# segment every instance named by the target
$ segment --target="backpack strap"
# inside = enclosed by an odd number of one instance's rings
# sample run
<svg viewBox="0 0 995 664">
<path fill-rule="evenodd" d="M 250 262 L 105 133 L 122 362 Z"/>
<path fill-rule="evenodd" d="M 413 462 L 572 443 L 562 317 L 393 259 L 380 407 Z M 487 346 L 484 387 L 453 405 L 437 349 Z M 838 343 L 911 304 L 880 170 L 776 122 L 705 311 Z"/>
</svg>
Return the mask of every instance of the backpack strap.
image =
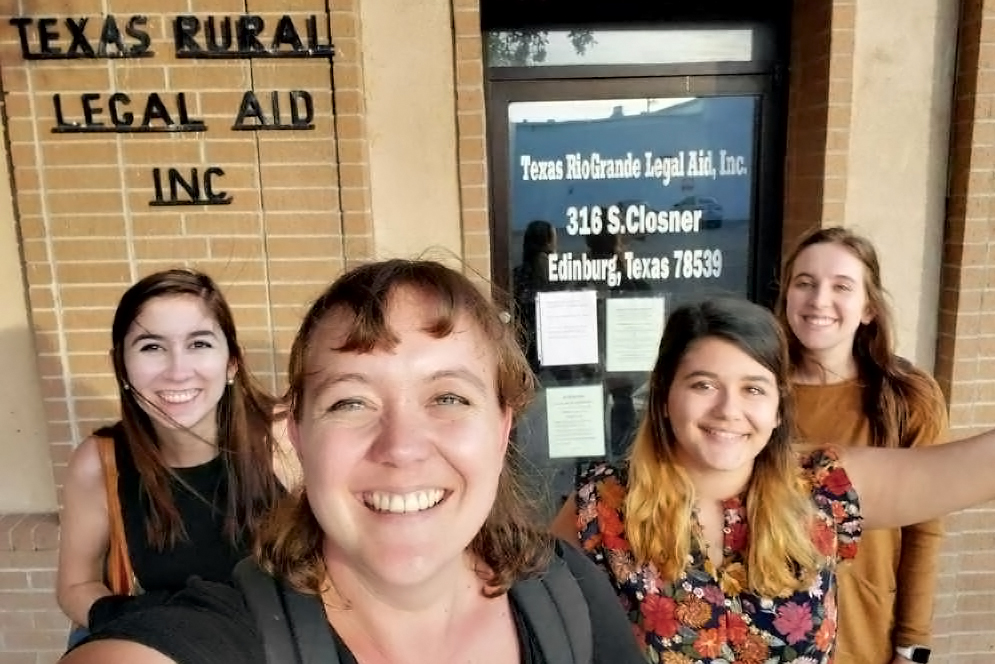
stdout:
<svg viewBox="0 0 995 664">
<path fill-rule="evenodd" d="M 99 436 L 96 441 L 103 474 L 109 523 L 109 544 L 106 560 L 106 583 L 114 595 L 134 595 L 137 588 L 137 583 L 130 560 L 124 526 L 122 509 L 118 491 L 118 476 L 114 438 Z"/>
<path fill-rule="evenodd" d="M 284 585 L 262 570 L 252 558 L 245 558 L 234 567 L 233 576 L 236 585 L 241 591 L 262 636 L 268 664 L 339 664 L 338 649 L 325 615 L 320 597 L 301 593 Z"/>
<path fill-rule="evenodd" d="M 516 583 L 511 589 L 510 593 L 536 637 L 547 664 L 591 664 L 593 657 L 593 635 L 587 601 L 575 577 L 561 555 L 561 545 L 557 541 L 555 553 L 548 568 L 541 576 Z"/>
</svg>

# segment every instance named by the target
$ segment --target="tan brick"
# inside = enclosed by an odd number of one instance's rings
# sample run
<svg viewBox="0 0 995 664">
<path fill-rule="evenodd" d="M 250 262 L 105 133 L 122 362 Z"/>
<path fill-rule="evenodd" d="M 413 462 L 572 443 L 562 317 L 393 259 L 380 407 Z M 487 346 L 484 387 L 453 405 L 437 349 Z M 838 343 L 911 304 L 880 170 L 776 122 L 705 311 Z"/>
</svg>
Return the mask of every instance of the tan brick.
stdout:
<svg viewBox="0 0 995 664">
<path fill-rule="evenodd" d="M 170 237 L 166 238 L 143 238 L 134 240 L 134 254 L 137 260 L 189 260 L 208 255 L 208 243 L 205 238 L 189 237 Z"/>
</svg>

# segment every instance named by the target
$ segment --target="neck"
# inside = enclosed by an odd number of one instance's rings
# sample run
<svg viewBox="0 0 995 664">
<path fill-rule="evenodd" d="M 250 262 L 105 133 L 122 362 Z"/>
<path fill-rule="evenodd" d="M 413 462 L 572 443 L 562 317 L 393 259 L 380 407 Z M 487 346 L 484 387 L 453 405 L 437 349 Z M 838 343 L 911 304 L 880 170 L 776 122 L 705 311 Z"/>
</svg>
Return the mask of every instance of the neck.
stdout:
<svg viewBox="0 0 995 664">
<path fill-rule="evenodd" d="M 399 586 L 372 577 L 339 556 L 326 543 L 325 564 L 331 582 L 322 595 L 330 622 L 342 636 L 358 634 L 361 640 L 373 644 L 381 653 L 402 652 L 410 648 L 412 643 L 422 643 L 428 648 L 444 648 L 458 630 L 464 616 L 487 599 L 482 596 L 482 582 L 475 571 L 472 558 L 467 554 L 420 584 Z"/>
<path fill-rule="evenodd" d="M 694 486 L 697 500 L 703 502 L 714 502 L 726 500 L 739 495 L 745 491 L 752 475 L 753 465 L 751 464 L 746 468 L 729 471 L 693 471 L 689 469 L 685 469 L 691 481 Z"/>
<path fill-rule="evenodd" d="M 855 359 L 850 351 L 836 353 L 830 352 L 812 352 L 806 351 L 800 364 L 794 368 L 793 378 L 795 382 L 804 384 L 823 385 L 841 383 L 855 378 L 858 374 L 858 368 Z"/>
<path fill-rule="evenodd" d="M 202 435 L 197 432 L 183 429 L 167 429 L 154 422 L 154 427 L 160 450 L 163 459 L 168 466 L 176 468 L 190 467 L 200 465 L 214 459 L 218 453 L 216 442 L 216 434 L 209 437 Z"/>
</svg>

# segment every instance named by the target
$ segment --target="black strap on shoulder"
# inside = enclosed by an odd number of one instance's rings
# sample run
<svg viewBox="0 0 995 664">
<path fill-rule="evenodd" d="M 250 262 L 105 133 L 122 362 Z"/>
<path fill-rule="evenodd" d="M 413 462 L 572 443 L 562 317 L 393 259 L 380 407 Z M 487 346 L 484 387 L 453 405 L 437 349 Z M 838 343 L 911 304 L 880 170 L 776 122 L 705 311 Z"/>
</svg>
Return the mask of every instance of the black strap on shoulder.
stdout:
<svg viewBox="0 0 995 664">
<path fill-rule="evenodd" d="M 282 584 L 259 568 L 252 558 L 245 558 L 237 564 L 233 572 L 234 581 L 243 594 L 262 636 L 268 664 L 339 664 L 338 651 L 319 597 L 300 593 Z"/>
<path fill-rule="evenodd" d="M 510 593 L 536 637 L 547 664 L 591 664 L 593 657 L 593 634 L 587 602 L 576 579 L 560 554 L 559 543 L 548 568 L 541 576 L 516 583 L 511 589 Z"/>
</svg>

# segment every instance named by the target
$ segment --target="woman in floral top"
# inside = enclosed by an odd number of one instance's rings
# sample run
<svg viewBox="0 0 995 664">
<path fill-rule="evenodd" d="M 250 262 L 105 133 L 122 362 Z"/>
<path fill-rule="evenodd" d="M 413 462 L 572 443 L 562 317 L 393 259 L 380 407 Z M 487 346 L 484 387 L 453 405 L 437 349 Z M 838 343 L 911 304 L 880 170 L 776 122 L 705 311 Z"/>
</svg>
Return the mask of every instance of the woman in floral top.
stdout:
<svg viewBox="0 0 995 664">
<path fill-rule="evenodd" d="M 916 450 L 868 448 L 817 449 L 800 456 L 792 448 L 792 415 L 785 336 L 768 310 L 742 300 L 713 300 L 676 309 L 668 321 L 650 382 L 649 406 L 625 467 L 597 466 L 581 476 L 575 499 L 566 504 L 552 527 L 558 534 L 577 543 L 607 572 L 631 619 L 648 661 L 657 664 L 831 664 L 836 632 L 836 565 L 855 555 L 862 529 L 895 527 L 932 518 L 995 497 L 989 470 L 995 462 L 995 431 L 958 443 Z"/>
</svg>

